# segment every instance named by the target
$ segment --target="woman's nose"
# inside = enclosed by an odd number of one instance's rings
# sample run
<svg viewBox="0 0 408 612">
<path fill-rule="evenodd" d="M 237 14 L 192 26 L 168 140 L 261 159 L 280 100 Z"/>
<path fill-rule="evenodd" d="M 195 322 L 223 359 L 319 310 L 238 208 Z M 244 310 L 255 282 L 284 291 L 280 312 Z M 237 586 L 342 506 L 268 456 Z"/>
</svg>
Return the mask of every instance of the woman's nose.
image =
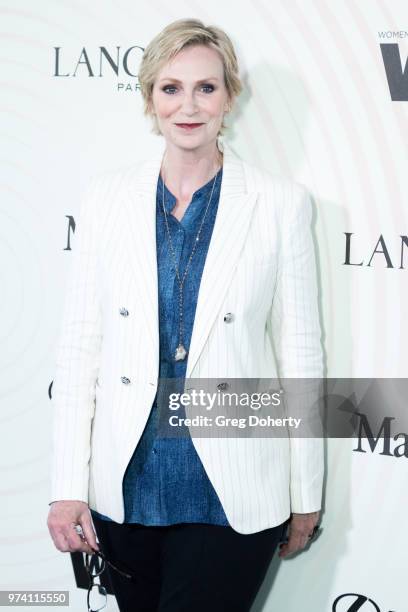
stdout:
<svg viewBox="0 0 408 612">
<path fill-rule="evenodd" d="M 197 108 L 197 103 L 193 94 L 185 94 L 187 95 L 183 96 L 182 103 L 182 108 L 185 112 L 189 113 L 190 112 L 194 112 Z"/>
</svg>

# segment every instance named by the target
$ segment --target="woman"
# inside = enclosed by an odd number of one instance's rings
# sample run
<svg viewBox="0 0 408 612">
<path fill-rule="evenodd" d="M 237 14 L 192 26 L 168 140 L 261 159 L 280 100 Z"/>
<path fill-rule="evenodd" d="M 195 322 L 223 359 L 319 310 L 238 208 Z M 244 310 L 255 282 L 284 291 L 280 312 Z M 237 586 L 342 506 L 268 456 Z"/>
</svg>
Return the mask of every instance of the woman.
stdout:
<svg viewBox="0 0 408 612">
<path fill-rule="evenodd" d="M 164 380 L 208 379 L 215 393 L 232 387 L 225 379 L 322 377 L 322 361 L 314 254 L 310 228 L 311 202 L 303 186 L 271 175 L 241 160 L 222 139 L 225 117 L 242 89 L 235 52 L 228 36 L 219 28 L 206 26 L 200 20 L 190 19 L 173 22 L 154 38 L 144 52 L 139 76 L 146 114 L 153 118 L 155 132 L 164 136 L 165 152 L 135 166 L 101 176 L 90 187 L 80 210 L 74 258 L 53 387 L 55 413 L 51 506 L 48 519 L 49 531 L 58 550 L 91 552 L 98 549 L 94 525 L 101 549 L 110 561 L 131 568 L 138 580 L 130 581 L 115 572 L 109 572 L 120 610 L 249 611 L 289 520 L 289 539 L 280 549 L 281 557 L 302 549 L 315 531 L 321 506 L 323 460 L 321 440 L 280 438 L 159 436 L 158 400 Z"/>
</svg>

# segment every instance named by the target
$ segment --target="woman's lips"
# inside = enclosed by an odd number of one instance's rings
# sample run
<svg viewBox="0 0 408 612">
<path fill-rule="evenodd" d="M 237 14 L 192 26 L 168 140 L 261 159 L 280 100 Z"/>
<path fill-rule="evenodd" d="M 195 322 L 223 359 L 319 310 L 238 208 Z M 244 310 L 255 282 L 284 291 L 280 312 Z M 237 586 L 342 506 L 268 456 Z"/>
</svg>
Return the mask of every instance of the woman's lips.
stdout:
<svg viewBox="0 0 408 612">
<path fill-rule="evenodd" d="M 177 126 L 186 130 L 191 130 L 201 126 L 204 123 L 176 123 L 176 127 Z"/>
</svg>

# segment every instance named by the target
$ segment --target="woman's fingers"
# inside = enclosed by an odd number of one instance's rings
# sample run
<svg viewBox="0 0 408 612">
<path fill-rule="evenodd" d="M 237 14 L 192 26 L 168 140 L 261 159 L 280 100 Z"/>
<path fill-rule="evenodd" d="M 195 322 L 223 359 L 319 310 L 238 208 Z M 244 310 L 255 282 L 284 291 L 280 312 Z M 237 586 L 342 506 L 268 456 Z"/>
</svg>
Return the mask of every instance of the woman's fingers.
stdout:
<svg viewBox="0 0 408 612">
<path fill-rule="evenodd" d="M 308 536 L 297 535 L 289 535 L 289 539 L 287 544 L 283 544 L 280 549 L 279 554 L 280 557 L 286 557 L 287 555 L 302 549 L 304 548 L 308 541 Z"/>
<path fill-rule="evenodd" d="M 96 540 L 96 536 L 91 520 L 91 516 L 89 510 L 88 513 L 83 516 L 81 520 L 81 525 L 83 530 L 84 536 L 88 544 L 94 549 L 99 550 L 99 546 Z"/>
<path fill-rule="evenodd" d="M 312 512 L 314 513 L 300 514 L 292 514 L 288 529 L 288 542 L 280 545 L 279 557 L 283 558 L 292 553 L 302 549 L 306 546 L 309 541 L 309 536 L 313 531 L 314 527 L 317 523 L 319 516 L 319 512 Z"/>
<path fill-rule="evenodd" d="M 97 548 L 96 540 L 91 523 L 91 518 L 88 505 L 84 502 L 73 500 L 60 500 L 52 503 L 47 520 L 47 525 L 56 548 L 62 552 L 84 552 L 92 554 L 92 547 Z M 75 528 L 78 524 L 82 526 L 83 535 L 78 534 Z"/>
</svg>

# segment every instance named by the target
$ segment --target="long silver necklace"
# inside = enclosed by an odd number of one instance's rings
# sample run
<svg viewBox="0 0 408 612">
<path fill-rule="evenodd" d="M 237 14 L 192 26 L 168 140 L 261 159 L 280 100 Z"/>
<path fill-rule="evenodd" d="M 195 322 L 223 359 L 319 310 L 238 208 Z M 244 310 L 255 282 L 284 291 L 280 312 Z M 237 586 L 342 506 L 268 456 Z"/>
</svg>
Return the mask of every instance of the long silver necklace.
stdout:
<svg viewBox="0 0 408 612">
<path fill-rule="evenodd" d="M 210 195 L 197 235 L 184 272 L 183 278 L 181 280 L 176 260 L 176 256 L 172 241 L 168 223 L 167 214 L 164 201 L 164 189 L 165 177 L 162 178 L 162 202 L 168 238 L 173 260 L 175 270 L 179 285 L 179 342 L 174 354 L 175 361 L 184 360 L 188 352 L 183 343 L 183 289 L 184 283 L 191 261 L 196 249 L 204 222 L 212 197 L 215 184 L 218 175 L 218 171 L 214 178 Z"/>
</svg>

